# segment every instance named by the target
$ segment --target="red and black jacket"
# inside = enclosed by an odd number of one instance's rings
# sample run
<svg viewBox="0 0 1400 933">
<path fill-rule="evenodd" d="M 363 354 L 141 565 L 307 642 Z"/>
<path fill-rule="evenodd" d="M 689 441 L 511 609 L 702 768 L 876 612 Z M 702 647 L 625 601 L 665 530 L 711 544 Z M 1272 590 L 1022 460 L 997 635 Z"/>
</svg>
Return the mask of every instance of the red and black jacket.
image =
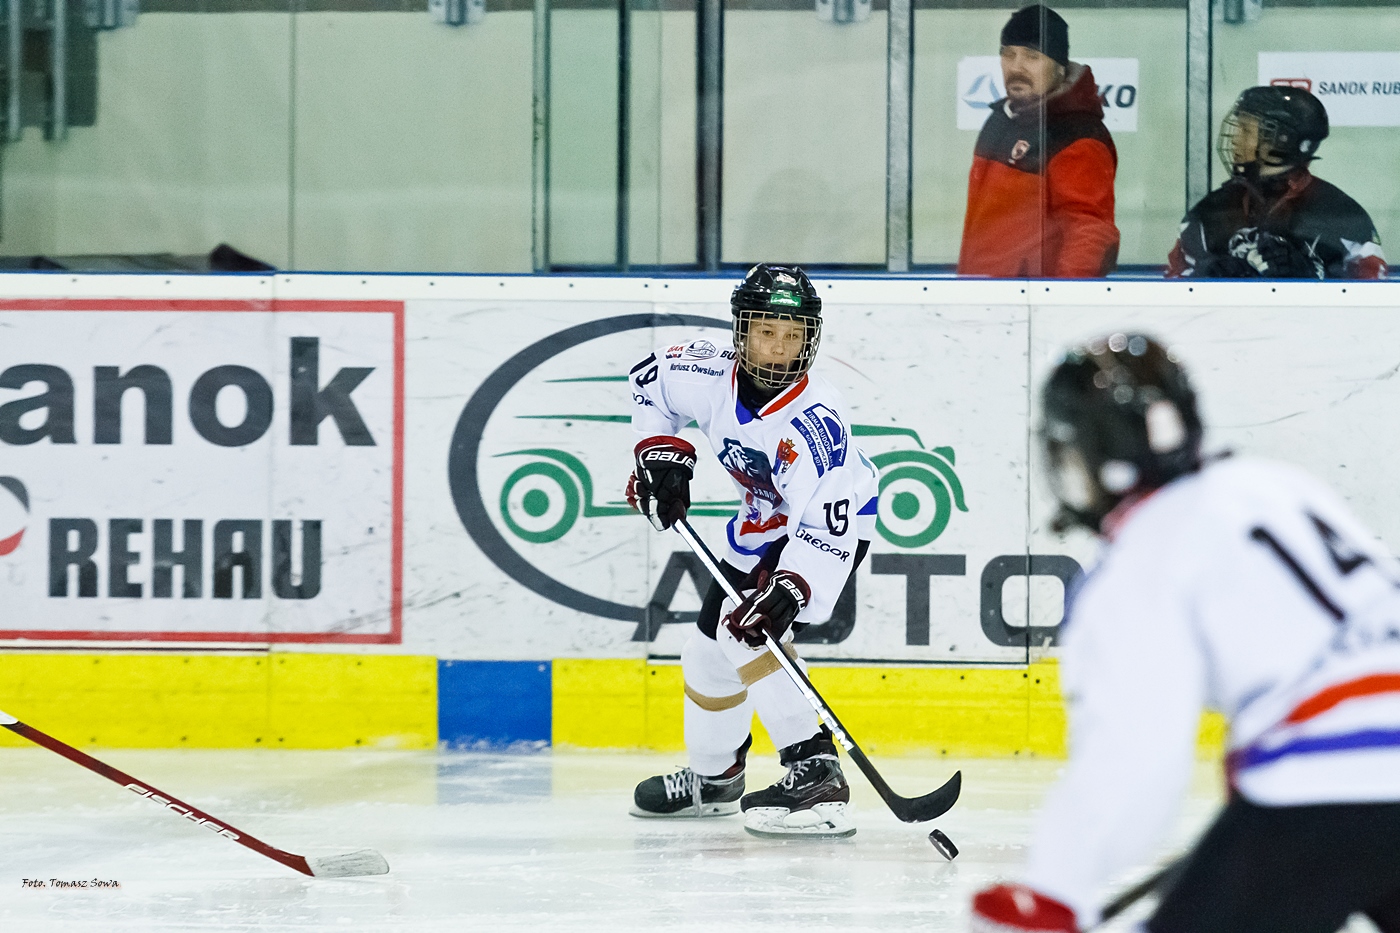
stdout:
<svg viewBox="0 0 1400 933">
<path fill-rule="evenodd" d="M 1189 210 L 1182 222 L 1180 237 L 1168 257 L 1167 277 L 1222 277 L 1224 265 L 1219 261 L 1244 255 L 1262 232 L 1285 238 L 1312 259 L 1319 278 L 1386 279 L 1387 266 L 1374 223 L 1365 210 L 1343 191 L 1300 166 L 1275 178 L 1252 182 L 1232 177 Z"/>
<path fill-rule="evenodd" d="M 993 111 L 979 134 L 969 179 L 968 201 L 957 273 L 998 277 L 1101 277 L 1116 267 L 1120 234 L 1114 222 L 1114 183 L 1117 161 L 1116 149 L 1103 121 L 1103 110 L 1092 71 L 1086 66 L 1071 62 L 1065 83 L 1040 103 L 1014 114 L 1005 98 L 991 105 Z"/>
</svg>

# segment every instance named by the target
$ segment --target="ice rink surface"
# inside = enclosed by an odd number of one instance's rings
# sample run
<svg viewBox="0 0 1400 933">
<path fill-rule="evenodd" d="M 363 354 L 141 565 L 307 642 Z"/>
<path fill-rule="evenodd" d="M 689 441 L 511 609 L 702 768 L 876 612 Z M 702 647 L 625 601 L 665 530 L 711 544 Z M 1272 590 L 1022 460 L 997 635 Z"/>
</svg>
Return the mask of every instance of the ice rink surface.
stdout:
<svg viewBox="0 0 1400 933">
<path fill-rule="evenodd" d="M 632 788 L 643 777 L 677 768 L 684 754 L 235 751 L 100 751 L 97 756 L 277 847 L 306 855 L 375 847 L 390 861 L 390 875 L 363 879 L 313 880 L 212 834 L 43 749 L 0 749 L 0 931 L 19 933 L 61 930 L 144 931 L 540 931 L 849 931 L 964 931 L 971 892 L 1013 873 L 1022 859 L 1036 808 L 1064 762 L 1040 760 L 876 759 L 894 789 L 908 796 L 929 792 L 960 767 L 964 777 L 962 799 L 933 824 L 907 825 L 896 821 L 848 760 L 858 832 L 848 840 L 767 841 L 745 834 L 740 817 L 687 821 L 641 820 L 628 815 Z M 1202 763 L 1177 827 L 1156 856 L 1166 858 L 1205 824 L 1220 802 L 1218 766 Z M 925 838 L 934 825 L 946 832 L 962 851 L 952 864 L 940 857 Z M 783 774 L 775 760 L 750 761 L 749 788 L 763 786 Z M 52 879 L 117 881 L 119 888 L 54 888 Z M 1135 880 L 1152 866 L 1146 862 L 1123 880 Z M 45 881 L 43 888 L 25 886 L 24 878 Z"/>
</svg>

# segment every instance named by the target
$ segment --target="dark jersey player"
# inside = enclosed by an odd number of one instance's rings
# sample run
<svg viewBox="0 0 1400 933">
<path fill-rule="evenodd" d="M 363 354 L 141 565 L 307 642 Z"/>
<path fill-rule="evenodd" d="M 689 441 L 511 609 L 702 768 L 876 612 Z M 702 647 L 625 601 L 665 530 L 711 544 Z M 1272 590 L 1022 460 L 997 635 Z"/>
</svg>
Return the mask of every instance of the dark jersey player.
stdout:
<svg viewBox="0 0 1400 933">
<path fill-rule="evenodd" d="M 1169 255 L 1168 277 L 1227 278 L 1385 279 L 1387 268 L 1376 228 L 1364 208 L 1337 187 L 1311 174 L 1308 167 L 1330 130 L 1326 110 L 1317 98 L 1302 88 L 1263 86 L 1244 90 L 1223 122 L 1217 151 L 1231 177 L 1186 213 L 1178 240 Z"/>
</svg>

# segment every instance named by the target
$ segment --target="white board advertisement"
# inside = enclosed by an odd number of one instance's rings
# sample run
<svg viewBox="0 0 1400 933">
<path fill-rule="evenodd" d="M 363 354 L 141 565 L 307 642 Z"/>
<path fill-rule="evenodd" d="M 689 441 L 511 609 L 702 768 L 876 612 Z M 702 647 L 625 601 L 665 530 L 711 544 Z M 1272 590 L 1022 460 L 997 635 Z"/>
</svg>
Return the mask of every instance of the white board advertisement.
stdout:
<svg viewBox="0 0 1400 933">
<path fill-rule="evenodd" d="M 1258 85 L 1299 86 L 1316 95 L 1326 108 L 1330 126 L 1387 127 L 1400 126 L 1400 52 L 1262 52 L 1258 53 Z"/>
<path fill-rule="evenodd" d="M 435 349 L 414 358 L 411 386 L 433 387 L 432 411 L 414 403 L 409 435 L 427 445 L 409 461 L 447 469 L 448 504 L 438 497 L 443 485 L 410 481 L 409 515 L 433 515 L 431 535 L 416 526 L 408 571 L 410 646 L 433 653 L 495 651 L 497 657 L 676 657 L 688 635 L 709 577 L 676 534 L 656 532 L 622 500 L 634 448 L 627 372 L 656 347 L 730 346 L 728 304 L 584 305 L 435 302 L 432 317 L 410 306 L 411 346 Z M 831 304 L 825 308 L 821 356 L 814 370 L 844 396 L 845 431 L 882 471 L 877 529 L 867 554 L 830 622 L 804 631 L 800 639 L 809 658 L 1023 662 L 1027 653 L 1026 519 L 1026 307 Z M 692 492 L 694 525 L 713 548 L 723 549 L 726 523 L 738 511 L 738 493 L 699 430 L 682 431 L 701 453 Z M 1037 643 L 1052 640 L 1065 580 L 1078 566 L 1052 551 L 1030 570 L 1047 578 L 1045 605 L 1035 607 Z M 469 341 L 496 349 L 495 359 L 464 359 L 446 350 Z"/>
<path fill-rule="evenodd" d="M 656 532 L 622 502 L 633 450 L 627 371 L 656 347 L 729 346 L 728 279 L 364 279 L 365 293 L 395 300 L 344 300 L 347 280 L 284 277 L 277 282 L 298 297 L 264 301 L 67 298 L 0 302 L 0 641 L 337 644 L 469 660 L 678 656 L 709 580 L 677 535 Z M 1179 351 L 1202 393 L 1209 448 L 1292 460 L 1333 483 L 1385 540 L 1400 541 L 1400 497 L 1389 475 L 1400 449 L 1383 429 L 1400 403 L 1392 349 L 1400 337 L 1389 289 L 1320 284 L 967 282 L 833 279 L 824 283 L 824 336 L 815 371 L 842 395 L 843 431 L 882 470 L 876 532 L 831 621 L 803 632 L 803 656 L 837 662 L 1018 663 L 1055 643 L 1065 583 L 1094 553 L 1087 536 L 1059 538 L 1046 527 L 1053 508 L 1036 477 L 1035 388 L 1064 345 L 1119 327 L 1154 332 Z M 682 429 L 701 453 L 693 490 L 695 528 L 716 549 L 737 506 L 735 486 L 695 428 Z M 1355 327 L 1335 328 L 1338 306 Z"/>
<path fill-rule="evenodd" d="M 1104 123 L 1109 132 L 1137 132 L 1139 87 L 1138 81 L 1139 63 L 1138 58 L 1086 58 L 1081 61 L 1093 71 L 1104 113 Z M 992 103 L 1005 97 L 1004 84 L 999 56 L 966 56 L 959 60 L 957 74 L 956 109 L 958 130 L 979 130 L 989 116 Z"/>
<path fill-rule="evenodd" d="M 0 638 L 79 641 L 290 642 L 392 643 L 400 639 L 403 304 L 392 302 L 316 302 L 61 300 L 0 304 Z"/>
</svg>

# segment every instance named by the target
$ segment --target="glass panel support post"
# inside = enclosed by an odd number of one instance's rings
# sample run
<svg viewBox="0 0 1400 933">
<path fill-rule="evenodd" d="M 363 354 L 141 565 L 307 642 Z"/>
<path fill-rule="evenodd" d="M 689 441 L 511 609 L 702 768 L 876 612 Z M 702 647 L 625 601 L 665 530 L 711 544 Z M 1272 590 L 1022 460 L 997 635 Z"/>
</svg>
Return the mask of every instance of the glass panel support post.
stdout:
<svg viewBox="0 0 1400 933">
<path fill-rule="evenodd" d="M 618 32 L 617 143 L 615 249 L 617 271 L 627 273 L 629 266 L 630 176 L 630 155 L 631 25 L 629 0 L 618 0 Z"/>
<path fill-rule="evenodd" d="M 550 77 L 550 0 L 534 0 L 533 9 L 532 142 L 532 270 L 538 274 L 550 271 L 549 244 Z"/>
<path fill-rule="evenodd" d="M 697 260 L 700 270 L 718 271 L 720 260 L 723 99 L 723 0 L 697 0 Z"/>
<path fill-rule="evenodd" d="M 888 15 L 887 159 L 886 271 L 904 274 L 910 270 L 911 252 L 912 179 L 911 175 L 914 11 L 913 0 L 889 0 Z"/>
<path fill-rule="evenodd" d="M 1187 0 L 1186 124 L 1185 181 L 1185 210 L 1195 205 L 1211 190 L 1212 142 L 1213 127 L 1212 112 L 1212 0 Z"/>
<path fill-rule="evenodd" d="M 7 59 L 6 64 L 7 88 L 5 142 L 18 142 L 22 136 L 21 93 L 21 71 L 23 47 L 22 43 L 23 33 L 21 0 L 7 0 Z"/>
<path fill-rule="evenodd" d="M 66 139 L 68 127 L 67 98 L 67 50 L 68 5 L 67 0 L 51 0 L 52 27 L 49 62 L 51 92 L 49 120 L 47 138 L 52 141 L 62 141 Z"/>
</svg>

